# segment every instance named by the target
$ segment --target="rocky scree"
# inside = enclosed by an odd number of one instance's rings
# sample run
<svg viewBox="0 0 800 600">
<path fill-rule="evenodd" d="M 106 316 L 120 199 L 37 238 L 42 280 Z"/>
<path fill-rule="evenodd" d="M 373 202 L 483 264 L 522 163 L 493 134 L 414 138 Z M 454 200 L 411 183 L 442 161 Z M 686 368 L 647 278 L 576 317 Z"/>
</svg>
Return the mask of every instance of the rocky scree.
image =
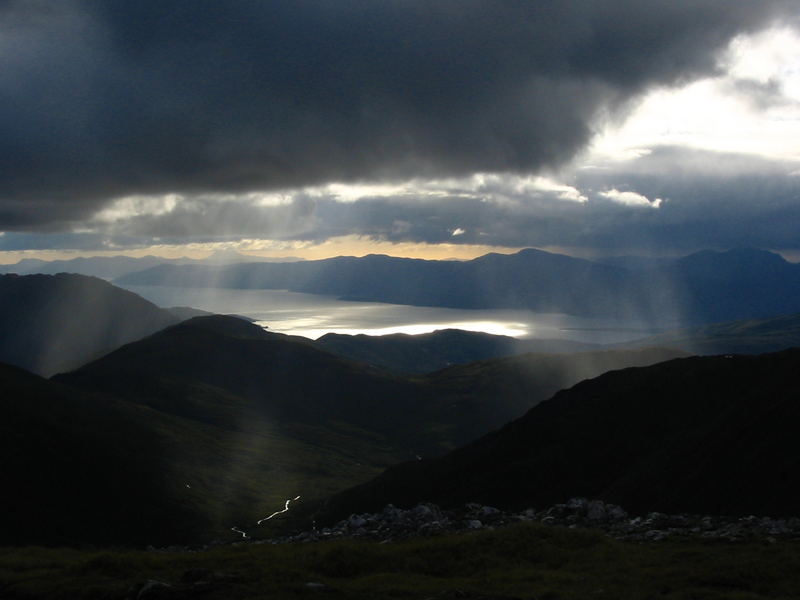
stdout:
<svg viewBox="0 0 800 600">
<path fill-rule="evenodd" d="M 305 542 L 344 538 L 359 538 L 377 540 L 384 542 L 448 532 L 461 532 L 500 527 L 517 522 L 534 522 L 556 526 L 600 529 L 614 539 L 652 541 L 678 537 L 694 537 L 735 541 L 762 537 L 768 541 L 779 539 L 800 539 L 800 518 L 779 519 L 753 516 L 738 517 L 668 514 L 653 512 L 640 516 L 632 516 L 619 506 L 601 501 L 582 498 L 573 498 L 568 501 L 538 511 L 532 508 L 519 512 L 505 512 L 493 507 L 472 503 L 455 510 L 444 510 L 434 504 L 422 503 L 407 511 L 388 504 L 380 513 L 354 514 L 330 527 L 316 528 L 293 535 L 251 542 L 256 543 L 280 543 Z"/>
</svg>

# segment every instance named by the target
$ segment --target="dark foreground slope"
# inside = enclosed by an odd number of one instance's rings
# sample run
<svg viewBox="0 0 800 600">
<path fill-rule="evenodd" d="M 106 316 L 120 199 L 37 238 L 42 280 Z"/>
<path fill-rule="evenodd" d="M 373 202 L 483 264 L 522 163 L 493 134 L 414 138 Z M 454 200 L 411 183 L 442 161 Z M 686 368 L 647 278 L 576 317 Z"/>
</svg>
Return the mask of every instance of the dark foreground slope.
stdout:
<svg viewBox="0 0 800 600">
<path fill-rule="evenodd" d="M 45 376 L 74 368 L 124 344 L 150 334 L 179 321 L 177 317 L 134 294 L 96 278 L 79 275 L 62 273 L 57 275 L 1 275 L 0 281 L 0 361 L 16 365 Z"/>
<path fill-rule="evenodd" d="M 73 544 L 86 542 L 143 544 L 166 540 L 188 527 L 204 527 L 205 521 L 188 505 L 180 505 L 171 479 L 174 474 L 165 462 L 171 444 L 181 439 L 170 422 L 145 408 L 86 393 L 54 383 L 14 367 L 0 364 L 0 445 L 4 490 L 0 497 L 0 544 L 38 543 Z"/>
<path fill-rule="evenodd" d="M 509 508 L 548 505 L 577 495 L 598 498 L 623 505 L 634 512 L 653 510 L 715 514 L 796 514 L 800 487 L 800 379 L 796 376 L 800 362 L 800 349 L 770 355 L 725 357 L 695 357 L 675 360 L 649 367 L 612 372 L 577 385 L 536 406 L 523 417 L 469 445 L 436 460 L 417 461 L 392 468 L 375 480 L 331 499 L 322 514 L 331 518 L 392 503 L 406 505 L 425 500 L 447 505 L 476 501 Z"/>
<path fill-rule="evenodd" d="M 751 541 L 687 540 L 644 543 L 616 541 L 597 532 L 523 523 L 507 528 L 464 534 L 420 538 L 387 544 L 353 540 L 295 544 L 235 544 L 198 552 L 77 551 L 35 548 L 0 550 L 0 595 L 6 600 L 60 599 L 68 600 L 121 600 L 154 598 L 220 600 L 271 598 L 286 600 L 320 598 L 359 600 L 393 599 L 484 600 L 558 599 L 671 600 L 788 600 L 800 597 L 800 542 L 795 540 Z"/>
</svg>

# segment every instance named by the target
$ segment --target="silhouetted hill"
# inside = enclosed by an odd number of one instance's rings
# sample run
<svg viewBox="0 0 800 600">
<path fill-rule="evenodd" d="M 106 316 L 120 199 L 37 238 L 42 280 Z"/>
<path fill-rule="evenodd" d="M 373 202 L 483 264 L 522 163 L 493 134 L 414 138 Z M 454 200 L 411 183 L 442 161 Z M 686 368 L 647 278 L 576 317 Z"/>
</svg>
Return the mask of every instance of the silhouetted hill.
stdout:
<svg viewBox="0 0 800 600">
<path fill-rule="evenodd" d="M 426 373 L 452 365 L 529 352 L 565 352 L 591 349 L 592 345 L 564 340 L 519 340 L 513 337 L 453 329 L 446 329 L 424 334 L 412 335 L 399 333 L 379 336 L 335 334 L 329 333 L 316 340 L 317 345 L 335 354 L 396 372 L 413 373 Z"/>
<path fill-rule="evenodd" d="M 324 514 L 331 518 L 392 503 L 406 505 L 425 500 L 447 505 L 475 501 L 506 508 L 548 505 L 578 495 L 614 502 L 636 512 L 658 511 L 730 514 L 796 515 L 800 480 L 800 381 L 797 377 L 800 349 L 756 356 L 682 358 L 648 367 L 614 371 L 579 384 L 534 407 L 525 416 L 480 439 L 441 458 L 407 463 L 390 469 L 376 479 L 330 499 Z"/>
<path fill-rule="evenodd" d="M 661 346 L 679 348 L 695 354 L 754 354 L 777 351 L 794 347 L 800 347 L 800 314 L 795 314 L 771 318 L 739 320 L 712 324 L 704 326 L 667 332 L 623 345 L 640 347 Z"/>
<path fill-rule="evenodd" d="M 60 375 L 57 380 L 79 387 L 96 390 L 145 403 L 156 409 L 183 416 L 194 409 L 194 385 L 203 384 L 247 400 L 262 417 L 274 420 L 336 427 L 337 422 L 345 430 L 359 428 L 380 433 L 398 443 L 413 444 L 414 451 L 432 451 L 437 445 L 422 425 L 426 408 L 432 400 L 421 385 L 341 358 L 315 347 L 310 340 L 267 332 L 255 325 L 234 317 L 212 316 L 191 319 L 121 348 L 71 373 Z"/>
<path fill-rule="evenodd" d="M 511 308 L 611 318 L 624 322 L 638 322 L 656 326 L 674 326 L 681 323 L 704 323 L 746 317 L 763 317 L 800 311 L 800 265 L 789 263 L 777 254 L 754 249 L 737 249 L 724 252 L 703 251 L 678 260 L 652 263 L 652 268 L 627 268 L 529 249 L 510 255 L 490 254 L 468 261 L 431 261 L 372 255 L 361 258 L 343 257 L 299 263 L 269 264 L 241 264 L 215 267 L 163 265 L 120 278 L 119 283 L 210 287 L 279 289 L 337 296 L 344 299 L 459 308 Z"/>
<path fill-rule="evenodd" d="M 665 271 L 682 286 L 682 308 L 693 322 L 715 322 L 746 318 L 776 316 L 800 311 L 800 265 L 788 262 L 778 254 L 756 249 L 740 248 L 724 252 L 704 251 L 693 254 L 675 262 L 673 266 Z"/>
<path fill-rule="evenodd" d="M 57 275 L 0 275 L 0 361 L 16 365 L 42 375 L 48 375 L 74 368 L 115 348 L 177 322 L 178 318 L 136 295 L 96 278 L 70 274 Z"/>
</svg>

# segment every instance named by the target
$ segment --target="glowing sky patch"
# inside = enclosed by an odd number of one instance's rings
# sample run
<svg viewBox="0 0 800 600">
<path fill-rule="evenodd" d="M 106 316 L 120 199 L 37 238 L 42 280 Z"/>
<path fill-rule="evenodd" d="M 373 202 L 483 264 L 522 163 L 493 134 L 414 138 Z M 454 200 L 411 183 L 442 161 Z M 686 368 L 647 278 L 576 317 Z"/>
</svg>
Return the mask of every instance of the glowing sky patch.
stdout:
<svg viewBox="0 0 800 600">
<path fill-rule="evenodd" d="M 624 160 L 640 149 L 655 145 L 679 145 L 728 152 L 740 152 L 784 158 L 800 159 L 800 149 L 797 142 L 800 137 L 800 34 L 790 28 L 781 27 L 750 35 L 736 37 L 719 63 L 722 74 L 716 77 L 703 79 L 675 89 L 657 89 L 647 94 L 633 113 L 627 117 L 621 126 L 610 125 L 592 144 L 593 155 Z M 741 82 L 769 85 L 763 93 L 774 92 L 771 98 L 758 97 L 758 86 L 742 87 Z"/>
</svg>

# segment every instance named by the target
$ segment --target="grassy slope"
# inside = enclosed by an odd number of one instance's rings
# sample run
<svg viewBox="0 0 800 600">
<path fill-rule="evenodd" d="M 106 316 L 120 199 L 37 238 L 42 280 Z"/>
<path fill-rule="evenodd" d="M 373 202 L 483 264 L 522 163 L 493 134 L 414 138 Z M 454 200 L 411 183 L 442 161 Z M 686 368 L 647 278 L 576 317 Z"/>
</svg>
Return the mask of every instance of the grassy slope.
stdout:
<svg viewBox="0 0 800 600">
<path fill-rule="evenodd" d="M 385 544 L 345 541 L 279 546 L 243 544 L 196 553 L 157 553 L 29 548 L 0 550 L 0 596 L 10 599 L 122 599 L 148 579 L 177 584 L 189 569 L 206 569 L 220 574 L 201 596 L 208 599 L 281 598 L 423 599 L 427 598 L 479 600 L 522 598 L 541 600 L 583 600 L 590 598 L 625 600 L 660 598 L 667 600 L 734 600 L 791 599 L 800 597 L 800 541 L 767 541 L 730 542 L 691 540 L 650 543 L 617 542 L 591 531 L 522 524 L 505 529 Z M 322 583 L 327 587 L 314 589 L 306 583 Z M 175 592 L 162 597 L 188 597 Z"/>
</svg>

